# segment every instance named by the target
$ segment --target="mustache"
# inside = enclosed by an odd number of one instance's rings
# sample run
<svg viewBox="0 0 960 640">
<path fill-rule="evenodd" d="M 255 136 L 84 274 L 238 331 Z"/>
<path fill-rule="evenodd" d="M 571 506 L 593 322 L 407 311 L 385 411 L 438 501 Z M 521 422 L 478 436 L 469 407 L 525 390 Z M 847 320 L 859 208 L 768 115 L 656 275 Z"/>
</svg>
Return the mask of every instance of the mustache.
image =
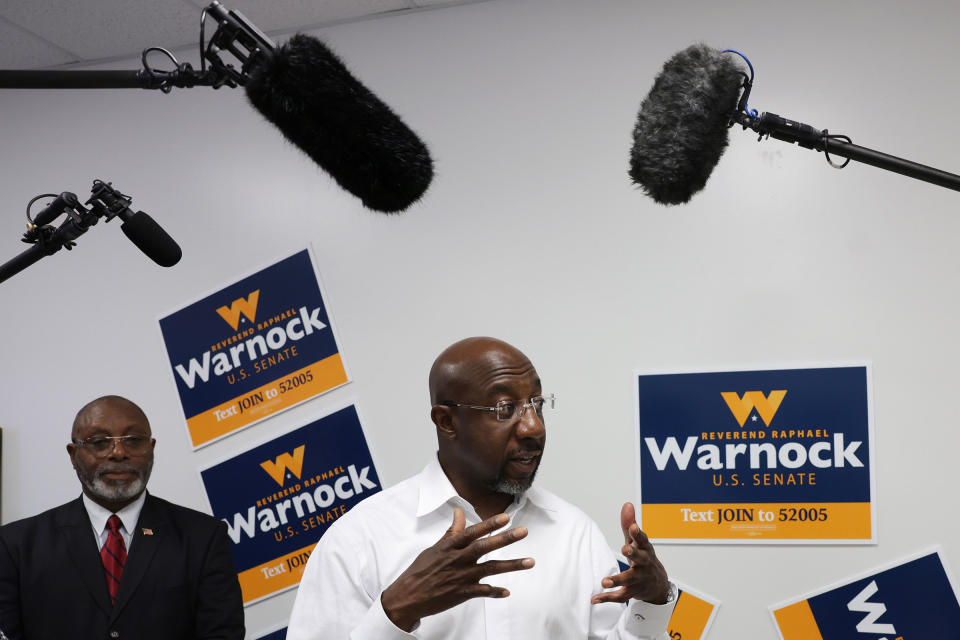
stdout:
<svg viewBox="0 0 960 640">
<path fill-rule="evenodd" d="M 139 469 L 131 465 L 122 463 L 116 463 L 104 466 L 97 469 L 95 476 L 96 478 L 100 478 L 105 474 L 118 472 L 133 473 L 140 477 L 144 474 Z"/>
</svg>

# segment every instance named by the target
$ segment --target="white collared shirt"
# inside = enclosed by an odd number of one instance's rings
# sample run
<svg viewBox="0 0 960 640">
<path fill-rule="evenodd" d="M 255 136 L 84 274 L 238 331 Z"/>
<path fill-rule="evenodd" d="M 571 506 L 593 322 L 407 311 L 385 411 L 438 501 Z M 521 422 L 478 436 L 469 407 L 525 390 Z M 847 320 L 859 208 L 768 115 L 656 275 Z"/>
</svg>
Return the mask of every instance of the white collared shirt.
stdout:
<svg viewBox="0 0 960 640">
<path fill-rule="evenodd" d="M 507 528 L 526 526 L 528 537 L 486 555 L 481 560 L 533 557 L 537 563 L 532 569 L 491 576 L 483 581 L 510 590 L 509 598 L 474 598 L 441 613 L 423 618 L 411 634 L 400 630 L 385 616 L 379 597 L 423 550 L 435 544 L 452 524 L 454 506 L 464 509 L 467 527 L 481 521 L 472 506 L 456 494 L 435 456 L 421 473 L 364 500 L 333 524 L 313 550 L 302 577 L 287 632 L 287 640 L 403 640 L 414 638 L 429 640 L 528 640 L 543 638 L 554 640 L 667 640 L 666 629 L 675 604 L 675 596 L 669 604 L 657 605 L 634 601 L 628 606 L 612 603 L 590 605 L 591 596 L 601 591 L 601 578 L 618 573 L 617 561 L 597 525 L 579 509 L 543 489 L 534 486 L 505 510 L 511 520 Z"/>
<path fill-rule="evenodd" d="M 146 491 L 142 491 L 139 497 L 116 513 L 122 524 L 120 531 L 127 551 L 129 554 L 136 525 L 146 497 Z M 84 492 L 82 499 L 98 543 L 98 549 L 102 548 L 106 541 L 108 535 L 106 525 L 109 518 L 114 513 L 91 500 Z"/>
</svg>

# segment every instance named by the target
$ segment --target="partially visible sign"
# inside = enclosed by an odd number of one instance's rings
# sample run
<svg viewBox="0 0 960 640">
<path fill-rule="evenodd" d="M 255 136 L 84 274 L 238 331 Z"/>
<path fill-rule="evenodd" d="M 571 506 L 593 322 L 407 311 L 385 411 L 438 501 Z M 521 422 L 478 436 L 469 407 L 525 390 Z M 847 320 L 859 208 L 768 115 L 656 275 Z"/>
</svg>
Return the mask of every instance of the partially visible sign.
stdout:
<svg viewBox="0 0 960 640">
<path fill-rule="evenodd" d="M 286 634 L 287 628 L 285 625 L 284 627 L 275 631 L 267 633 L 257 636 L 255 640 L 286 640 Z"/>
<path fill-rule="evenodd" d="M 636 378 L 639 487 L 642 526 L 650 538 L 664 542 L 777 543 L 875 543 L 875 517 L 870 372 L 866 365 L 851 366 L 743 371 L 638 374 Z"/>
<path fill-rule="evenodd" d="M 312 549 L 330 525 L 363 499 L 381 490 L 381 484 L 355 406 L 350 405 L 307 425 L 278 436 L 241 454 L 201 470 L 200 475 L 214 516 L 226 521 L 245 605 L 298 585 Z"/>
<path fill-rule="evenodd" d="M 695 590 L 674 580 L 679 590 L 678 600 L 668 625 L 668 633 L 670 640 L 706 640 L 709 629 L 714 620 L 720 605 L 720 601 Z"/>
<path fill-rule="evenodd" d="M 712 624 L 720 606 L 720 601 L 703 593 L 699 592 L 675 579 L 671 580 L 678 587 L 678 595 L 677 602 L 667 627 L 670 640 L 706 640 L 709 629 Z M 629 568 L 629 564 L 623 556 L 617 556 L 620 571 L 625 571 Z"/>
<path fill-rule="evenodd" d="M 829 586 L 797 599 L 771 605 L 770 611 L 781 640 L 909 640 L 958 638 L 960 633 L 960 593 L 940 550 L 934 549 L 892 563 L 842 582 Z"/>
<path fill-rule="evenodd" d="M 348 380 L 310 250 L 304 250 L 228 285 L 160 319 L 159 324 L 192 444 L 198 447 L 343 384 Z"/>
</svg>

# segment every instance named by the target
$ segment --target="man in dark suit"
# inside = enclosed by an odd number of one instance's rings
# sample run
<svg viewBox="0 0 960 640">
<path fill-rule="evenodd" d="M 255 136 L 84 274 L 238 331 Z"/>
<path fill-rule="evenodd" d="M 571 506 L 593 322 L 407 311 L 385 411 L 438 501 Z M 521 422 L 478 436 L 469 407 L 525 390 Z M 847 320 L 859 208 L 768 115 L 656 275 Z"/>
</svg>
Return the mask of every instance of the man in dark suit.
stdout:
<svg viewBox="0 0 960 640">
<path fill-rule="evenodd" d="M 212 517 L 148 495 L 145 489 L 152 468 L 155 443 L 147 418 L 139 406 L 119 396 L 107 396 L 91 402 L 78 412 L 67 449 L 83 489 L 83 496 L 64 505 L 0 528 L 0 629 L 12 640 L 118 639 L 139 640 L 216 639 L 241 640 L 244 635 L 242 597 L 224 524 Z"/>
</svg>

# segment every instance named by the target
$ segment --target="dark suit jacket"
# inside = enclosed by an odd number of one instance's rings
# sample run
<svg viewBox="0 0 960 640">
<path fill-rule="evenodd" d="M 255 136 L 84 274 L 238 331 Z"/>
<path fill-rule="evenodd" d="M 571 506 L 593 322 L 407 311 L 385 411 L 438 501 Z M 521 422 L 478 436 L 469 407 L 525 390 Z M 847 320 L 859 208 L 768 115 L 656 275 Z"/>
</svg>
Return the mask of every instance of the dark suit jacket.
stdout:
<svg viewBox="0 0 960 640">
<path fill-rule="evenodd" d="M 111 606 L 96 540 L 88 516 L 80 498 L 59 507 L 0 528 L 0 628 L 13 640 L 152 640 L 207 639 L 242 640 L 244 633 L 242 597 L 224 524 L 213 517 L 148 495 L 138 520 L 120 584 L 116 605 Z"/>
</svg>

